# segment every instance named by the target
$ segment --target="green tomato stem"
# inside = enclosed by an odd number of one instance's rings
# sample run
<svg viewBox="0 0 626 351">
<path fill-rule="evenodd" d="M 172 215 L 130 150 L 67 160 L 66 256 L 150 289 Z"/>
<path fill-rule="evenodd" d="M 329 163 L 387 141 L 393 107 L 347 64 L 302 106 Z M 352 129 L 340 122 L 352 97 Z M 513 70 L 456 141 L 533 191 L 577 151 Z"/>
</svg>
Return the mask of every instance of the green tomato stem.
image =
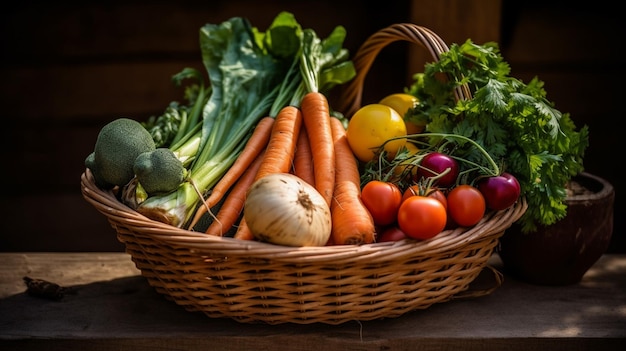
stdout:
<svg viewBox="0 0 626 351">
<path fill-rule="evenodd" d="M 484 157 L 488 162 L 491 168 L 485 168 L 480 165 L 470 161 L 463 159 L 457 157 L 451 156 L 458 160 L 462 161 L 475 166 L 478 168 L 484 169 L 488 174 L 492 176 L 496 176 L 500 175 L 500 168 L 487 151 L 479 144 L 475 141 L 470 138 L 460 135 L 456 134 L 442 133 L 437 133 L 430 132 L 426 133 L 414 134 L 409 135 L 396 137 L 388 139 L 381 145 L 379 149 L 382 149 L 386 143 L 388 143 L 394 140 L 403 139 L 416 139 L 422 137 L 432 137 L 453 138 L 461 140 L 468 142 L 478 149 Z"/>
</svg>

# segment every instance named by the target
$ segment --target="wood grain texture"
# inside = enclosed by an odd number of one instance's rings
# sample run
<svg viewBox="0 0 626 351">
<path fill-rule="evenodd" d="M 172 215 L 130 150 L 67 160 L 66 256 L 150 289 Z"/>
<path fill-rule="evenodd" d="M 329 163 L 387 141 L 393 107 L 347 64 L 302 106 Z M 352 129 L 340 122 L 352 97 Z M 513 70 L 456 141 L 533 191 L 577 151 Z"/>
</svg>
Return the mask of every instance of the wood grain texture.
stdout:
<svg viewBox="0 0 626 351">
<path fill-rule="evenodd" d="M 505 276 L 503 284 L 489 296 L 455 300 L 393 318 L 331 326 L 322 324 L 273 326 L 261 324 L 243 324 L 227 319 L 211 319 L 200 313 L 188 312 L 156 293 L 139 274 L 125 253 L 2 253 L 0 259 L 4 263 L 0 268 L 0 349 L 5 350 L 54 350 L 77 349 L 102 350 L 245 350 L 293 350 L 295 344 L 299 350 L 318 350 L 321 344 L 327 350 L 540 350 L 620 350 L 626 340 L 626 257 L 622 255 L 605 255 L 596 263 L 579 284 L 562 287 L 545 287 L 526 284 Z M 22 279 L 24 275 L 75 288 L 76 294 L 66 296 L 59 301 L 51 301 L 26 295 Z M 472 287 L 479 288 L 493 283 L 490 275 L 481 275 Z M 501 263 L 495 255 L 490 262 L 497 268 Z"/>
</svg>

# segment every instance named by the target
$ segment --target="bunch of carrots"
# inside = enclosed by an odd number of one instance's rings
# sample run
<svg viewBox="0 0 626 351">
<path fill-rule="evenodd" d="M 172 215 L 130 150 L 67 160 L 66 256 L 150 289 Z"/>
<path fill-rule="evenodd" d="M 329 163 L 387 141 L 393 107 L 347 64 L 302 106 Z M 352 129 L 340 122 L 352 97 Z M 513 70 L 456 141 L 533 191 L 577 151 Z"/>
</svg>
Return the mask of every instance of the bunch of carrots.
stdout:
<svg viewBox="0 0 626 351">
<path fill-rule="evenodd" d="M 224 200 L 214 219 L 206 230 L 207 234 L 221 236 L 233 226 L 237 226 L 234 238 L 250 241 L 254 239 L 241 214 L 244 207 L 246 192 L 254 181 L 272 173 L 293 173 L 316 188 L 325 199 L 331 210 L 332 218 L 332 228 L 331 237 L 327 245 L 358 244 L 370 243 L 374 241 L 375 228 L 371 216 L 360 200 L 360 174 L 358 168 L 358 162 L 348 144 L 344 126 L 338 118 L 331 116 L 327 97 L 319 91 L 310 91 L 302 98 L 300 106 L 289 105 L 282 108 L 276 117 L 267 116 L 260 120 L 239 157 L 217 184 L 205 200 L 205 204 L 196 212 L 192 226 L 215 205 Z"/>
<path fill-rule="evenodd" d="M 206 197 L 202 206 L 198 208 L 189 226 L 193 228 L 206 214 L 214 218 L 205 230 L 208 235 L 222 236 L 236 227 L 234 238 L 245 240 L 254 240 L 242 214 L 247 191 L 256 180 L 273 173 L 292 173 L 311 185 L 322 195 L 331 210 L 332 222 L 332 232 L 327 245 L 356 244 L 372 243 L 375 239 L 375 229 L 372 217 L 360 199 L 360 176 L 357 159 L 348 144 L 345 127 L 337 117 L 331 116 L 329 103 L 321 88 L 327 89 L 338 81 L 347 81 L 347 75 L 354 76 L 353 65 L 336 64 L 345 60 L 345 52 L 337 44 L 344 40 L 345 30 L 338 26 L 326 41 L 321 41 L 312 30 L 303 30 L 300 55 L 293 65 L 298 74 L 283 86 L 292 99 L 282 106 L 277 101 L 272 107 L 268 116 L 260 119 L 237 159 Z M 210 210 L 221 203 L 216 213 Z M 327 81 L 334 74 L 336 79 Z"/>
</svg>

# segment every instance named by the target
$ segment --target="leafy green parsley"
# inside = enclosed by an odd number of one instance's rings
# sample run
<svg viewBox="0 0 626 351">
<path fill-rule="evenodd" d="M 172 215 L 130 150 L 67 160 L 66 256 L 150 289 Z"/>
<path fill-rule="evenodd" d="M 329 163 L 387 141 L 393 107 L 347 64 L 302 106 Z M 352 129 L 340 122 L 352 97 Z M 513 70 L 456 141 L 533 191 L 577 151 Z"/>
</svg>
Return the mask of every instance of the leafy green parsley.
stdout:
<svg viewBox="0 0 626 351">
<path fill-rule="evenodd" d="M 528 205 L 527 211 L 518 222 L 524 232 L 534 231 L 538 225 L 551 225 L 566 216 L 567 207 L 565 203 L 567 181 L 583 170 L 583 156 L 588 144 L 588 126 L 577 129 L 569 114 L 559 112 L 547 98 L 543 82 L 536 77 L 527 84 L 510 76 L 510 65 L 503 60 L 497 44 L 492 42 L 477 46 L 469 39 L 464 43 L 451 45 L 448 52 L 441 54 L 439 61 L 426 64 L 424 72 L 414 75 L 414 83 L 405 91 L 419 98 L 420 103 L 404 117 L 413 122 L 427 123 L 426 132 L 459 134 L 476 141 L 501 165 L 501 169 L 515 175 L 521 186 L 521 196 L 526 198 Z M 466 83 L 472 94 L 471 100 L 455 100 L 454 90 Z"/>
</svg>

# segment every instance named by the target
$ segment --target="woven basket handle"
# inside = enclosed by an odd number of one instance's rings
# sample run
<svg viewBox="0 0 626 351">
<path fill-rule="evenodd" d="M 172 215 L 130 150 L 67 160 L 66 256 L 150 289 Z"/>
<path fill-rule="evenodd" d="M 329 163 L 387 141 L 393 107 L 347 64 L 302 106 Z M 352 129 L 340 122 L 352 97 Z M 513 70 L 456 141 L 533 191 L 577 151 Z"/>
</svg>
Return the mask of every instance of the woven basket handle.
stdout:
<svg viewBox="0 0 626 351">
<path fill-rule="evenodd" d="M 439 36 L 427 28 L 410 23 L 397 23 L 380 30 L 372 35 L 360 46 L 352 60 L 357 73 L 354 79 L 347 83 L 344 87 L 339 101 L 337 104 L 337 110 L 342 112 L 345 117 L 349 118 L 361 107 L 363 87 L 366 76 L 371 66 L 379 52 L 385 47 L 390 44 L 397 41 L 407 41 L 411 43 L 419 45 L 427 50 L 435 61 L 438 61 L 441 53 L 448 51 L 448 46 Z M 456 89 L 455 94 L 456 99 L 471 99 L 471 94 L 469 88 L 466 84 Z"/>
</svg>

